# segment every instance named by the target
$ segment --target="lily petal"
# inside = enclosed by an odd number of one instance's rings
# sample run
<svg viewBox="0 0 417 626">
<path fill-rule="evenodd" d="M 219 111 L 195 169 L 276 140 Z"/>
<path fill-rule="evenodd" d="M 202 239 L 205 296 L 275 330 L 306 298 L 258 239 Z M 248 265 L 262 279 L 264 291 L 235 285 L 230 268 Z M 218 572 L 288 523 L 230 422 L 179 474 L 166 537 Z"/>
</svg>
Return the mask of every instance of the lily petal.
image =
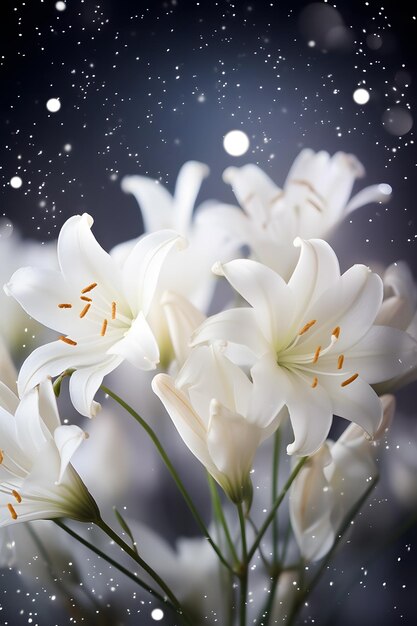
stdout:
<svg viewBox="0 0 417 626">
<path fill-rule="evenodd" d="M 176 183 L 174 198 L 175 224 L 172 226 L 180 233 L 186 236 L 190 229 L 195 201 L 200 189 L 203 179 L 207 177 L 209 173 L 209 168 L 205 164 L 195 161 L 189 161 L 182 166 L 179 172 Z"/>
<path fill-rule="evenodd" d="M 95 417 L 102 407 L 98 402 L 94 401 L 94 397 L 99 388 L 102 383 L 104 377 L 118 367 L 123 359 L 114 355 L 93 365 L 81 367 L 74 372 L 71 376 L 69 385 L 70 397 L 75 409 L 81 414 L 87 417 Z"/>
<path fill-rule="evenodd" d="M 121 187 L 124 192 L 133 194 L 140 207 L 145 228 L 145 232 L 149 233 L 164 229 L 173 227 L 173 199 L 170 193 L 157 181 L 147 177 L 137 176 L 125 176 L 121 182 Z"/>
<path fill-rule="evenodd" d="M 205 321 L 205 316 L 184 297 L 171 291 L 166 291 L 161 298 L 160 304 L 163 308 L 167 322 L 171 341 L 173 346 L 176 359 L 179 366 L 183 365 L 190 351 L 190 345 L 191 334 Z"/>
<path fill-rule="evenodd" d="M 54 433 L 54 440 L 61 458 L 60 470 L 57 482 L 60 484 L 69 463 L 73 455 L 86 438 L 86 434 L 82 429 L 75 425 L 64 425 L 57 428 Z"/>
<path fill-rule="evenodd" d="M 387 203 L 391 198 L 391 193 L 387 190 L 389 186 L 378 184 L 376 185 L 368 186 L 360 191 L 354 196 L 350 200 L 345 209 L 345 213 L 346 215 L 363 206 L 372 203 Z"/>
<path fill-rule="evenodd" d="M 127 360 L 136 367 L 143 370 L 154 370 L 159 362 L 159 347 L 154 335 L 142 311 L 141 312 L 133 321 L 130 328 L 122 339 L 110 347 L 107 353 L 112 355 L 116 355 Z"/>
</svg>

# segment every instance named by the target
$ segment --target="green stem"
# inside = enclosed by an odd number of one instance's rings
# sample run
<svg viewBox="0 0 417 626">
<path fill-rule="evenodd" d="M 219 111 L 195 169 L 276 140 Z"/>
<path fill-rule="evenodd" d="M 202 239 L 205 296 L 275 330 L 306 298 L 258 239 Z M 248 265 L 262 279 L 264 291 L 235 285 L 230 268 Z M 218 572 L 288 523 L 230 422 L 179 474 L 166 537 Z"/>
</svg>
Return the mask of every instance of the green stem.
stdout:
<svg viewBox="0 0 417 626">
<path fill-rule="evenodd" d="M 240 617 L 240 626 L 246 626 L 246 615 L 247 597 L 248 575 L 248 553 L 247 549 L 246 526 L 242 505 L 240 502 L 237 506 L 241 533 L 242 551 L 242 560 L 239 569 L 239 575 L 241 588 L 240 589 L 240 609 L 239 613 Z"/>
<path fill-rule="evenodd" d="M 169 471 L 200 529 L 216 553 L 223 565 L 233 572 L 233 569 L 226 560 L 218 547 L 213 540 L 203 520 L 195 506 L 183 483 L 171 462 L 154 430 L 147 423 L 134 409 L 108 388 L 102 384 L 101 389 L 114 400 L 132 416 L 142 427 L 146 432 L 154 444 Z"/>
<path fill-rule="evenodd" d="M 120 537 L 113 530 L 102 518 L 94 523 L 115 543 L 133 559 L 140 567 L 146 571 L 149 575 L 165 593 L 179 614 L 184 617 L 184 614 L 180 603 L 173 592 L 165 582 L 148 563 L 141 558 L 137 552 L 133 549 Z"/>
<path fill-rule="evenodd" d="M 176 610 L 174 606 L 169 602 L 156 590 L 146 583 L 141 580 L 136 575 L 92 544 L 63 523 L 61 520 L 55 518 L 54 522 L 58 526 L 98 556 L 120 571 L 146 591 L 158 599 L 162 603 L 166 605 L 168 604 L 174 610 Z"/>
<path fill-rule="evenodd" d="M 263 524 L 248 554 L 248 561 L 250 562 L 256 551 L 263 537 L 274 517 L 277 510 L 296 477 L 308 458 L 309 457 L 302 457 L 293 470 L 283 488 L 280 494 L 272 506 L 271 510 Z"/>
<path fill-rule="evenodd" d="M 213 478 L 210 474 L 207 474 L 208 483 L 209 485 L 213 508 L 215 514 L 221 525 L 223 529 L 230 552 L 235 564 L 239 561 L 237 554 L 230 532 L 227 522 L 225 518 L 222 505 L 216 484 Z"/>
<path fill-rule="evenodd" d="M 297 601 L 295 602 L 287 623 L 290 626 L 294 623 L 297 614 L 308 595 L 310 595 L 318 583 L 322 575 L 323 574 L 350 526 L 352 522 L 362 507 L 371 492 L 375 487 L 379 478 L 375 478 L 371 483 L 365 492 L 354 506 L 350 510 L 345 519 L 334 542 L 332 547 L 323 560 L 314 576 L 301 592 Z"/>
<path fill-rule="evenodd" d="M 262 626 L 268 626 L 270 619 L 271 611 L 273 604 L 277 586 L 278 585 L 279 575 L 274 575 L 272 579 L 271 585 L 268 597 L 263 609 L 260 614 L 258 619 L 258 623 L 262 624 Z"/>
<path fill-rule="evenodd" d="M 279 429 L 275 432 L 274 441 L 272 472 L 272 498 L 271 502 L 274 503 L 278 496 L 278 484 L 279 462 L 281 440 L 280 431 Z M 276 514 L 273 519 L 272 526 L 272 544 L 273 566 L 276 566 L 278 561 L 278 514 Z"/>
</svg>

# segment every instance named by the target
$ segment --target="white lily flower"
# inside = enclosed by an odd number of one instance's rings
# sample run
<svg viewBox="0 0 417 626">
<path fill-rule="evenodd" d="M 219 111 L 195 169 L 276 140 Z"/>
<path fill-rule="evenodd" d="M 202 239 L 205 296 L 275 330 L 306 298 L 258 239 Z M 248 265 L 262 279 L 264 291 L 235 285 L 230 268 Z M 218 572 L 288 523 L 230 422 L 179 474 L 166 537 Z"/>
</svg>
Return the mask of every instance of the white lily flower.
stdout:
<svg viewBox="0 0 417 626">
<path fill-rule="evenodd" d="M 152 380 L 152 388 L 163 403 L 180 435 L 187 446 L 234 502 L 250 501 L 252 490 L 249 474 L 255 453 L 259 445 L 277 429 L 279 423 L 274 406 L 271 406 L 255 372 L 252 383 L 239 367 L 235 365 L 222 353 L 222 349 L 215 345 L 198 347 L 192 351 L 176 380 L 166 374 L 159 374 Z"/>
<path fill-rule="evenodd" d="M 350 424 L 335 443 L 329 440 L 313 455 L 307 461 L 293 482 L 290 492 L 290 512 L 291 524 L 302 556 L 308 561 L 320 560 L 332 547 L 343 522 L 348 514 L 365 493 L 379 473 L 375 459 L 377 449 L 374 442 L 370 441 L 362 429 L 354 424 Z M 395 401 L 393 396 L 382 396 L 384 416 L 375 440 L 383 437 L 391 422 L 395 409 Z"/>
<path fill-rule="evenodd" d="M 15 523 L 39 519 L 51 519 L 61 517 L 67 517 L 86 522 L 95 520 L 100 516 L 97 506 L 81 479 L 70 464 L 71 457 L 85 438 L 85 434 L 77 425 L 61 426 L 51 380 L 47 379 L 38 387 L 29 391 L 20 401 L 15 397 L 16 410 L 13 414 L 4 406 L 3 397 L 0 398 L 0 527 Z"/>
<path fill-rule="evenodd" d="M 387 268 L 383 276 L 384 292 L 384 300 L 377 318 L 377 323 L 398 328 L 407 332 L 413 339 L 417 340 L 417 287 L 415 283 L 409 266 L 404 262 L 400 261 L 392 264 Z M 392 392 L 416 380 L 417 378 L 417 363 L 416 366 L 407 371 L 405 374 L 398 376 L 378 386 L 378 391 L 382 393 Z"/>
<path fill-rule="evenodd" d="M 165 266 L 160 283 L 160 296 L 166 289 L 173 290 L 190 301 L 195 306 L 206 312 L 212 298 L 215 283 L 211 270 L 212 264 L 219 259 L 225 260 L 230 258 L 230 244 L 226 244 L 225 234 L 219 227 L 216 215 L 217 203 L 207 202 L 200 206 L 193 212 L 196 198 L 203 180 L 209 173 L 209 169 L 205 164 L 190 160 L 181 167 L 173 196 L 158 181 L 142 176 L 127 176 L 122 179 L 122 188 L 125 192 L 133 194 L 141 209 L 145 232 L 150 233 L 165 228 L 174 230 L 186 238 L 189 244 L 186 250 Z M 121 263 L 135 241 L 135 240 L 117 246 L 111 253 Z"/>
<path fill-rule="evenodd" d="M 403 373 L 417 364 L 417 343 L 407 334 L 398 329 L 373 325 L 382 301 L 382 280 L 365 266 L 355 265 L 341 276 L 337 258 L 330 246 L 322 240 L 298 241 L 294 244 L 301 247 L 300 258 L 288 284 L 269 268 L 255 261 L 242 259 L 215 266 L 214 271 L 219 275 L 223 275 L 251 306 L 228 310 L 207 319 L 194 335 L 193 344 L 222 340 L 242 345 L 251 350 L 257 361 L 251 370 L 252 376 L 263 382 L 268 399 L 276 413 L 287 405 L 296 441 L 287 447 L 288 454 L 309 455 L 317 451 L 328 435 L 334 414 L 355 422 L 372 436 L 378 428 L 382 414 L 380 399 L 370 385 Z"/>
<path fill-rule="evenodd" d="M 296 251 L 288 244 L 297 236 L 305 239 L 314 238 L 326 238 L 336 226 L 351 212 L 362 206 L 372 202 L 386 202 L 390 196 L 389 185 L 375 185 L 365 188 L 349 200 L 355 179 L 364 176 L 364 167 L 353 155 L 340 152 L 331 157 L 325 150 L 315 153 L 309 149 L 303 149 L 292 165 L 282 189 L 271 180 L 268 175 L 255 165 L 251 164 L 239 168 L 231 167 L 226 169 L 223 176 L 225 181 L 231 184 L 244 213 L 230 207 L 222 209 L 225 226 L 231 237 L 249 245 L 256 259 L 271 267 L 285 278 L 289 277 L 297 259 Z"/>
<path fill-rule="evenodd" d="M 72 217 L 63 225 L 58 240 L 58 253 L 60 272 L 28 267 L 16 271 L 5 288 L 32 317 L 61 334 L 59 340 L 40 347 L 27 358 L 20 371 L 18 385 L 20 396 L 36 385 L 46 376 L 55 376 L 67 369 L 76 369 L 70 380 L 70 393 L 73 404 L 80 413 L 87 416 L 95 415 L 100 406 L 93 399 L 104 377 L 126 360 L 140 369 L 147 370 L 155 369 L 160 359 L 159 346 L 149 319 L 151 307 L 161 270 L 167 255 L 174 246 L 182 244 L 182 239 L 173 231 L 160 231 L 140 239 L 130 252 L 122 268 L 103 250 L 91 233 L 92 217 L 85 215 Z"/>
</svg>

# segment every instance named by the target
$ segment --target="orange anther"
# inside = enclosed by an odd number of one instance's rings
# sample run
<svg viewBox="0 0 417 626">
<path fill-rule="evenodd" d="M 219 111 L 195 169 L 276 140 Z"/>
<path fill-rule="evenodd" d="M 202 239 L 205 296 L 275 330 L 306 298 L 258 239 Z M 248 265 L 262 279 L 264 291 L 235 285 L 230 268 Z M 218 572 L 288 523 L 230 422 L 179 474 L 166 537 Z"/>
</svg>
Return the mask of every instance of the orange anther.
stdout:
<svg viewBox="0 0 417 626">
<path fill-rule="evenodd" d="M 92 283 L 83 289 L 81 291 L 82 294 L 84 294 L 94 289 L 97 285 L 97 283 L 95 282 L 93 283 Z"/>
<path fill-rule="evenodd" d="M 82 318 L 86 315 L 88 311 L 91 306 L 91 305 L 89 302 L 88 305 L 87 303 L 81 312 L 80 311 L 79 317 Z"/>
<path fill-rule="evenodd" d="M 14 496 L 18 503 L 21 503 L 22 499 L 20 495 L 16 490 L 12 490 L 12 495 Z"/>
<path fill-rule="evenodd" d="M 59 339 L 60 340 L 67 344 L 72 346 L 76 346 L 77 344 L 77 342 L 69 338 L 64 336 L 60 336 Z"/>
<path fill-rule="evenodd" d="M 111 318 L 113 321 L 116 317 L 116 302 L 113 301 L 111 307 Z"/>
<path fill-rule="evenodd" d="M 67 309 L 72 308 L 72 304 L 66 303 L 62 303 L 58 304 L 58 307 L 62 309 Z"/>
<path fill-rule="evenodd" d="M 349 378 L 341 383 L 341 386 L 344 387 L 352 383 L 353 382 L 358 378 L 359 374 L 357 373 L 356 373 Z"/>
<path fill-rule="evenodd" d="M 12 504 L 8 503 L 7 506 L 8 509 L 13 520 L 16 520 L 17 518 L 17 514 Z"/>
<path fill-rule="evenodd" d="M 0 450 L 0 466 L 3 462 L 4 458 L 3 452 L 4 451 Z"/>
<path fill-rule="evenodd" d="M 106 332 L 108 323 L 107 319 L 104 319 L 103 322 L 101 330 L 101 336 L 104 336 Z"/>
<path fill-rule="evenodd" d="M 342 369 L 344 361 L 344 356 L 342 353 L 338 358 L 337 368 L 340 370 L 341 369 Z"/>
<path fill-rule="evenodd" d="M 334 328 L 332 332 L 332 336 L 335 336 L 337 340 L 338 339 L 340 335 L 340 327 L 338 326 Z"/>
<path fill-rule="evenodd" d="M 314 357 L 312 363 L 316 363 L 318 360 L 320 354 L 321 348 L 321 346 L 318 346 L 315 352 Z"/>
<path fill-rule="evenodd" d="M 303 328 L 299 331 L 299 335 L 303 335 L 305 333 L 315 324 L 317 320 L 312 320 L 303 326 Z"/>
<path fill-rule="evenodd" d="M 92 302 L 92 299 L 86 296 L 80 296 L 80 299 L 87 302 Z"/>
<path fill-rule="evenodd" d="M 316 388 L 318 384 L 318 379 L 319 378 L 315 377 L 314 376 L 313 381 L 311 385 L 312 388 Z"/>
</svg>

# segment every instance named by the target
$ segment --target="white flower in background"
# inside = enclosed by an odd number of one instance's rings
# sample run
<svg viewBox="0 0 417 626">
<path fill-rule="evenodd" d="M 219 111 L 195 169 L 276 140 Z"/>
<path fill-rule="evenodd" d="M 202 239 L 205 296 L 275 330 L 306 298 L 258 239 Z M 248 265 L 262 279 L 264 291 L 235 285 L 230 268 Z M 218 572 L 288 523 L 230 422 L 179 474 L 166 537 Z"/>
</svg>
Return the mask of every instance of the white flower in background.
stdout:
<svg viewBox="0 0 417 626">
<path fill-rule="evenodd" d="M 276 414 L 275 406 L 270 404 L 268 396 L 255 373 L 251 382 L 239 367 L 227 359 L 218 345 L 194 348 L 176 379 L 164 374 L 159 374 L 153 379 L 152 388 L 163 403 L 185 444 L 215 479 L 234 502 L 250 501 L 252 488 L 249 476 L 255 453 L 260 444 L 275 431 L 279 424 Z"/>
<path fill-rule="evenodd" d="M 38 519 L 51 519 L 61 517 L 67 517 L 86 522 L 96 520 L 99 515 L 97 506 L 78 475 L 70 464 L 70 458 L 85 438 L 85 434 L 77 425 L 61 426 L 51 381 L 48 379 L 39 386 L 29 391 L 20 401 L 15 396 L 15 411 L 10 411 L 11 391 L 5 393 L 4 387 L 0 387 L 0 526 Z"/>
<path fill-rule="evenodd" d="M 163 268 L 160 284 L 160 295 L 166 289 L 173 290 L 190 300 L 193 304 L 206 312 L 212 298 L 215 282 L 210 268 L 217 259 L 226 260 L 230 258 L 231 246 L 227 244 L 224 231 L 218 227 L 215 208 L 218 204 L 214 202 L 206 202 L 193 212 L 194 204 L 202 182 L 209 172 L 207 165 L 194 161 L 189 161 L 182 166 L 178 176 L 173 196 L 158 181 L 142 176 L 128 176 L 122 179 L 122 188 L 125 192 L 133 194 L 141 209 L 145 232 L 150 233 L 165 228 L 173 229 L 186 238 L 189 244 L 186 250 Z M 121 263 L 134 242 L 134 241 L 118 245 L 111 253 Z M 231 248 L 237 248 L 234 243 Z"/>
<path fill-rule="evenodd" d="M 365 188 L 349 200 L 355 180 L 364 175 L 364 169 L 360 162 L 352 155 L 340 152 L 331 157 L 325 150 L 315 153 L 309 149 L 303 149 L 292 165 L 282 190 L 257 165 L 249 164 L 240 168 L 228 167 L 223 174 L 225 182 L 230 183 L 244 212 L 228 207 L 222 208 L 224 228 L 228 229 L 230 238 L 249 245 L 255 258 L 271 267 L 285 278 L 289 277 L 297 259 L 297 254 L 290 244 L 296 236 L 306 239 L 313 238 L 327 238 L 336 225 L 357 208 L 372 202 L 386 202 L 390 196 L 389 185 L 375 185 Z"/>
<path fill-rule="evenodd" d="M 300 258 L 288 284 L 271 269 L 255 261 L 240 259 L 215 267 L 214 272 L 224 276 L 251 306 L 228 310 L 207 319 L 194 335 L 194 344 L 221 340 L 244 346 L 251 351 L 257 360 L 250 373 L 264 385 L 266 397 L 276 413 L 287 405 L 295 438 L 287 448 L 288 454 L 308 455 L 318 450 L 328 435 L 334 414 L 355 422 L 372 436 L 378 428 L 382 415 L 380 399 L 370 385 L 403 373 L 417 364 L 417 343 L 407 334 L 398 329 L 373 325 L 382 301 L 382 280 L 365 266 L 355 265 L 341 276 L 337 258 L 330 246 L 322 240 L 297 241 L 296 245 L 301 247 Z"/>
<path fill-rule="evenodd" d="M 33 265 L 46 268 L 58 268 L 56 253 L 56 243 L 52 242 L 44 244 L 22 238 L 10 222 L 3 219 L 0 223 L 0 285 L 4 284 L 10 277 L 14 271 L 23 265 Z M 50 334 L 47 330 L 32 319 L 25 312 L 16 302 L 9 298 L 0 290 L 0 334 L 6 343 L 9 350 L 16 354 L 20 354 L 32 346 L 50 339 Z"/>
<path fill-rule="evenodd" d="M 377 323 L 398 328 L 407 332 L 413 339 L 417 340 L 417 287 L 415 283 L 409 267 L 406 263 L 401 261 L 392 264 L 386 270 L 383 276 L 384 292 L 384 300 L 377 318 Z M 395 391 L 409 383 L 414 382 L 417 378 L 417 363 L 416 366 L 400 376 L 394 378 L 378 386 L 378 391 L 383 392 L 388 392 Z"/>
<path fill-rule="evenodd" d="M 171 249 L 183 241 L 173 231 L 160 231 L 140 239 L 131 250 L 122 268 L 102 249 L 91 232 L 92 218 L 86 214 L 71 217 L 62 227 L 58 240 L 59 271 L 27 267 L 16 271 L 5 288 L 32 317 L 61 334 L 59 340 L 40 347 L 27 358 L 20 371 L 18 385 L 20 395 L 36 385 L 47 375 L 54 376 L 67 369 L 76 369 L 70 380 L 70 395 L 75 408 L 83 415 L 93 416 L 100 407 L 93 399 L 105 375 L 111 372 L 125 359 L 141 370 L 155 369 L 160 359 L 159 346 L 148 318 L 163 263 Z"/>
<path fill-rule="evenodd" d="M 350 424 L 335 443 L 329 440 L 313 455 L 307 461 L 293 482 L 290 492 L 290 515 L 292 528 L 302 556 L 308 561 L 314 561 L 323 557 L 332 547 L 344 520 L 365 493 L 378 474 L 378 468 L 375 460 L 377 448 L 374 442 L 370 441 L 362 429 L 354 424 Z M 384 417 L 374 439 L 378 440 L 383 437 L 389 427 L 395 410 L 395 401 L 393 396 L 383 396 Z"/>
</svg>

